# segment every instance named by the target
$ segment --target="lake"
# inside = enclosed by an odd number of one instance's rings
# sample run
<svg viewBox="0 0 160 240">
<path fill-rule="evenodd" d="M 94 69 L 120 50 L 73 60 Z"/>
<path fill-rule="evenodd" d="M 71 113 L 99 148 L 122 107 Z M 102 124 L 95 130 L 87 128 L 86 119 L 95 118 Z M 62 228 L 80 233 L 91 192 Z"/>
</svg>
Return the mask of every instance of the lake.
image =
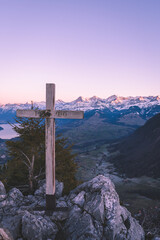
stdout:
<svg viewBox="0 0 160 240">
<path fill-rule="evenodd" d="M 0 128 L 1 127 L 4 129 L 0 131 L 0 138 L 3 139 L 9 139 L 17 137 L 19 135 L 11 128 L 13 127 L 9 124 L 0 124 Z"/>
</svg>

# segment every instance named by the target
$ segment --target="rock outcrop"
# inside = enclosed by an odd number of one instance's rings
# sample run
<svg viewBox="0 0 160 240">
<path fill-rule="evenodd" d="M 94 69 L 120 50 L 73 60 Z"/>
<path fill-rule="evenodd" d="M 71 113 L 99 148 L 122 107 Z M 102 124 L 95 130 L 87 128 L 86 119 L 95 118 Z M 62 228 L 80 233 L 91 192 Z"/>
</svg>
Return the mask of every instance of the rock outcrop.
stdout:
<svg viewBox="0 0 160 240">
<path fill-rule="evenodd" d="M 0 239 L 6 239 L 10 240 L 14 239 L 37 240 L 53 239 L 60 240 L 105 240 L 144 240 L 144 232 L 142 228 L 138 223 L 131 215 L 128 210 L 120 205 L 118 195 L 115 190 L 114 186 L 110 179 L 100 175 L 93 179 L 80 185 L 67 196 L 62 197 L 63 184 L 57 181 L 57 211 L 50 214 L 45 213 L 45 181 L 40 182 L 39 188 L 34 195 L 23 196 L 23 195 L 18 189 L 14 188 L 7 194 L 2 183 L 0 183 Z"/>
<path fill-rule="evenodd" d="M 70 213 L 65 225 L 66 232 L 68 240 L 71 239 L 113 239 L 117 240 L 124 239 L 130 239 L 139 240 L 144 239 L 144 233 L 141 227 L 136 220 L 132 218 L 130 214 L 125 207 L 120 206 L 118 194 L 116 192 L 113 184 L 109 179 L 101 175 L 96 177 L 90 181 L 83 184 L 78 187 L 73 191 L 71 193 L 68 198 L 68 204 L 70 205 L 71 209 Z"/>
</svg>

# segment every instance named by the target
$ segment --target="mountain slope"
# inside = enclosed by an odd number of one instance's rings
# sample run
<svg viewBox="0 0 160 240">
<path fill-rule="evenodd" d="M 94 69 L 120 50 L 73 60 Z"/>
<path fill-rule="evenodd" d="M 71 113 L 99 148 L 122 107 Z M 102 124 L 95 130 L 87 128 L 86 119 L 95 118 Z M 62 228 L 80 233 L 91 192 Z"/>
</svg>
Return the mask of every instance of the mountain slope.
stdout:
<svg viewBox="0 0 160 240">
<path fill-rule="evenodd" d="M 120 153 L 121 154 L 117 155 L 114 159 L 112 159 L 115 165 L 119 170 L 127 175 L 127 176 L 132 177 L 136 177 L 140 176 L 145 175 L 153 177 L 160 177 L 160 114 L 157 114 L 146 122 L 146 124 L 138 129 L 131 135 L 117 145 L 116 148 Z"/>
<path fill-rule="evenodd" d="M 68 124 L 62 125 L 58 127 L 58 130 L 66 137 L 75 144 L 77 148 L 78 147 L 85 149 L 89 147 L 88 146 L 92 145 L 96 146 L 97 145 L 115 140 L 130 134 L 131 133 L 135 130 L 135 128 L 131 126 L 118 123 L 112 119 L 109 113 L 110 112 L 104 113 L 101 109 L 101 111 L 96 110 L 98 111 L 93 110 L 95 111 L 90 111 L 86 113 L 85 114 L 85 118 L 82 120 L 77 121 L 75 120 L 68 122 Z"/>
</svg>

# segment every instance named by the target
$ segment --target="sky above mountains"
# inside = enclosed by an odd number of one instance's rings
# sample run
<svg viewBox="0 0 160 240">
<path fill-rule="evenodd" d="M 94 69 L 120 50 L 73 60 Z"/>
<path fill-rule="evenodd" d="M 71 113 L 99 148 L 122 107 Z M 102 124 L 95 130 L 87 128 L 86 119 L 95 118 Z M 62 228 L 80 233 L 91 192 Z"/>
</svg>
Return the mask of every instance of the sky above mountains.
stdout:
<svg viewBox="0 0 160 240">
<path fill-rule="evenodd" d="M 94 95 L 104 98 L 114 94 L 125 96 L 154 95 L 159 95 L 160 83 L 160 70 L 159 66 L 160 60 L 160 0 L 136 0 L 132 1 L 124 0 L 86 0 L 77 1 L 73 0 L 47 1 L 37 0 L 33 1 L 29 0 L 0 0 L 0 79 L 1 83 L 0 94 L 0 103 L 16 103 L 34 101 L 41 101 L 45 100 L 45 83 L 56 83 L 56 99 L 62 99 L 65 101 L 70 101 L 81 95 L 85 97 L 90 97 Z"/>
</svg>

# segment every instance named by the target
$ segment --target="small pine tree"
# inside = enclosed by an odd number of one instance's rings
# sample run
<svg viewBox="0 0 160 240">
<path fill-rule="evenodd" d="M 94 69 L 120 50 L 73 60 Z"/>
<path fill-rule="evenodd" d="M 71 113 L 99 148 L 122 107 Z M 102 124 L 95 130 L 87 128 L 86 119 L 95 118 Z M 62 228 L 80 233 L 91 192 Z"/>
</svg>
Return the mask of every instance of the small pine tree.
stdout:
<svg viewBox="0 0 160 240">
<path fill-rule="evenodd" d="M 37 184 L 37 180 L 45 176 L 45 128 L 44 119 L 20 118 L 16 118 L 16 124 L 12 125 L 14 130 L 19 134 L 18 138 L 7 141 L 7 146 L 10 159 L 7 164 L 7 167 L 4 173 L 0 179 L 10 187 L 22 185 L 29 185 L 29 191 L 33 192 Z M 72 145 L 68 144 L 67 139 L 59 135 L 56 139 L 56 179 L 64 182 L 64 193 L 67 193 L 76 186 L 78 183 L 75 177 L 75 174 L 77 170 L 77 165 L 74 160 L 76 155 L 72 153 Z"/>
<path fill-rule="evenodd" d="M 21 118 L 16 118 L 16 123 L 19 125 L 13 125 L 13 128 L 19 135 L 18 139 L 14 140 L 7 141 L 6 144 L 8 148 L 8 152 L 11 159 L 7 162 L 6 179 L 8 184 L 13 186 L 23 184 L 29 184 L 30 193 L 31 191 L 32 193 L 36 185 L 37 179 L 41 174 L 44 169 L 44 150 L 45 152 L 44 145 L 45 137 L 43 129 L 44 129 L 44 123 L 43 119 Z"/>
</svg>

